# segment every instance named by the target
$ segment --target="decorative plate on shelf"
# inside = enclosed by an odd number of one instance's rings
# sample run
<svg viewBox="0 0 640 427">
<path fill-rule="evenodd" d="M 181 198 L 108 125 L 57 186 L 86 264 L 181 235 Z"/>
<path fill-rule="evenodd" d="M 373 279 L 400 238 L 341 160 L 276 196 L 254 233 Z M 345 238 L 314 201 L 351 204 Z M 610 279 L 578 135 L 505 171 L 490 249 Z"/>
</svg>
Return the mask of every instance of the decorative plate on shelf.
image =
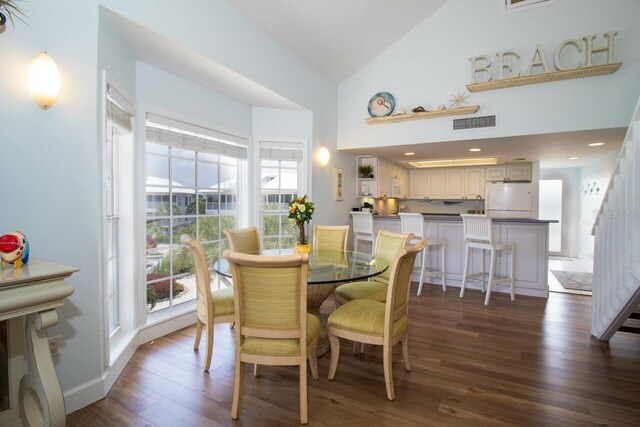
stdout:
<svg viewBox="0 0 640 427">
<path fill-rule="evenodd" d="M 371 117 L 382 117 L 391 115 L 395 107 L 395 102 L 394 97 L 390 94 L 386 92 L 380 92 L 372 97 L 368 104 L 368 111 Z"/>
</svg>

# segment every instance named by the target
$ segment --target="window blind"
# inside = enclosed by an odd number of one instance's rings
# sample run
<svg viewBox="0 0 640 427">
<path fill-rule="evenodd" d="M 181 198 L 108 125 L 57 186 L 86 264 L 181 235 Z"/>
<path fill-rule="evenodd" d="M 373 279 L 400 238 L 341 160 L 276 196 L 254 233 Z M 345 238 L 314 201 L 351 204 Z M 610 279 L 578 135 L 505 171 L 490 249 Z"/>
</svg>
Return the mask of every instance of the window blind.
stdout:
<svg viewBox="0 0 640 427">
<path fill-rule="evenodd" d="M 129 131 L 132 131 L 132 122 L 131 120 L 133 116 L 133 106 L 118 92 L 109 84 L 107 84 L 107 115 L 108 119 L 118 126 Z"/>
<path fill-rule="evenodd" d="M 184 149 L 212 154 L 216 154 L 238 159 L 248 159 L 248 139 L 221 131 L 214 130 L 154 114 L 147 113 L 146 119 L 146 138 L 148 142 L 160 144 Z"/>
<path fill-rule="evenodd" d="M 304 148 L 301 143 L 289 142 L 280 142 L 260 141 L 260 159 L 265 160 L 298 161 L 302 161 L 304 156 Z"/>
</svg>

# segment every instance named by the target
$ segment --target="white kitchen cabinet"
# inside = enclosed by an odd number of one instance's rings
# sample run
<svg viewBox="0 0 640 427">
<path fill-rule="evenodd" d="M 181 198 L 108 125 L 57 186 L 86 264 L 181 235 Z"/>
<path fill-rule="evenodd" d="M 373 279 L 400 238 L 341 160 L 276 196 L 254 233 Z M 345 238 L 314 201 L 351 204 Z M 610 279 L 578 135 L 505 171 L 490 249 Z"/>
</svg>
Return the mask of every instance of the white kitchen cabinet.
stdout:
<svg viewBox="0 0 640 427">
<path fill-rule="evenodd" d="M 489 167 L 485 168 L 486 181 L 527 181 L 531 180 L 531 164 L 519 164 L 515 165 L 509 165 Z"/>
<path fill-rule="evenodd" d="M 485 172 L 484 168 L 478 167 L 479 168 L 470 167 L 465 169 L 465 191 L 464 198 L 474 199 L 478 196 L 485 198 Z"/>
<path fill-rule="evenodd" d="M 424 170 L 413 170 L 409 172 L 409 198 L 414 199 L 423 199 L 427 197 L 427 172 Z"/>
<path fill-rule="evenodd" d="M 531 180 L 531 165 L 526 164 L 522 165 L 506 165 L 506 176 L 508 180 L 517 180 L 526 181 Z"/>
<path fill-rule="evenodd" d="M 449 168 L 445 170 L 445 198 L 450 199 L 463 199 L 465 192 L 465 173 L 464 169 L 460 168 Z"/>
<path fill-rule="evenodd" d="M 426 196 L 430 199 L 445 199 L 445 169 L 431 169 L 426 171 L 426 186 L 427 192 Z"/>
</svg>

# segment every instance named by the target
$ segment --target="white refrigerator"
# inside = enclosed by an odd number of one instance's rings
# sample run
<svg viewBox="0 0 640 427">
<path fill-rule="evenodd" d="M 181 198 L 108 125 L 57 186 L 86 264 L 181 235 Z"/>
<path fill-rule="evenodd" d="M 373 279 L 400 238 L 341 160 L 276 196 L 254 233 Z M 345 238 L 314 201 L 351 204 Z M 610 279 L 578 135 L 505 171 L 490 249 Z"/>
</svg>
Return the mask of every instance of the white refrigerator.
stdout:
<svg viewBox="0 0 640 427">
<path fill-rule="evenodd" d="M 514 182 L 508 183 L 491 183 L 487 182 L 485 189 L 485 211 L 488 216 L 496 218 L 532 218 L 533 200 L 533 188 L 531 183 L 518 183 Z"/>
</svg>

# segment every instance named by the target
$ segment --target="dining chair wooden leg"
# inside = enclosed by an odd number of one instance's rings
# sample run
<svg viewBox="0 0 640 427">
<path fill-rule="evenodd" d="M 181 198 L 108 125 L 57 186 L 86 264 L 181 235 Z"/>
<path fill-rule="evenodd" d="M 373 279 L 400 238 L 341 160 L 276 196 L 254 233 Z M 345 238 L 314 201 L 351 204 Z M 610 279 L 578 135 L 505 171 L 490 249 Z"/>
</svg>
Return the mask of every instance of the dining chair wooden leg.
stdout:
<svg viewBox="0 0 640 427">
<path fill-rule="evenodd" d="M 317 338 L 314 343 L 312 343 L 308 350 L 308 358 L 313 379 L 317 380 L 319 377 L 318 373 L 317 360 Z"/>
<path fill-rule="evenodd" d="M 232 403 L 231 418 L 236 419 L 238 418 L 241 405 L 242 397 L 243 393 L 244 371 L 244 363 L 240 361 L 240 357 L 236 357 L 235 363 L 234 386 L 233 399 Z"/>
<path fill-rule="evenodd" d="M 383 357 L 384 373 L 387 396 L 389 400 L 395 400 L 395 395 L 393 383 L 392 360 L 392 346 L 388 343 L 383 344 Z"/>
<path fill-rule="evenodd" d="M 214 329 L 212 323 L 207 323 L 206 328 L 206 353 L 204 365 L 203 367 L 203 371 L 209 371 L 211 360 L 213 347 L 214 337 Z"/>
<path fill-rule="evenodd" d="M 403 338 L 401 343 L 403 352 L 403 358 L 405 363 L 405 367 L 407 371 L 411 371 L 410 359 L 409 359 L 408 338 L 408 334 L 406 334 Z"/>
<path fill-rule="evenodd" d="M 417 295 L 420 296 L 423 288 L 424 272 L 426 267 L 427 257 L 427 253 L 428 247 L 426 247 L 422 250 L 421 259 L 421 269 L 419 281 L 419 285 Z"/>
<path fill-rule="evenodd" d="M 198 350 L 201 338 L 202 332 L 202 327 L 203 323 L 198 319 L 197 318 L 196 325 L 196 333 L 195 337 L 194 350 Z"/>
<path fill-rule="evenodd" d="M 338 362 L 340 350 L 340 343 L 339 338 L 334 335 L 329 334 L 328 336 L 330 343 L 331 354 L 329 371 L 328 378 L 329 380 L 333 380 L 337 369 Z"/>
<path fill-rule="evenodd" d="M 306 359 L 304 362 L 300 364 L 299 368 L 300 376 L 300 416 L 301 424 L 307 424 L 308 422 L 307 394 L 307 374 Z"/>
</svg>

